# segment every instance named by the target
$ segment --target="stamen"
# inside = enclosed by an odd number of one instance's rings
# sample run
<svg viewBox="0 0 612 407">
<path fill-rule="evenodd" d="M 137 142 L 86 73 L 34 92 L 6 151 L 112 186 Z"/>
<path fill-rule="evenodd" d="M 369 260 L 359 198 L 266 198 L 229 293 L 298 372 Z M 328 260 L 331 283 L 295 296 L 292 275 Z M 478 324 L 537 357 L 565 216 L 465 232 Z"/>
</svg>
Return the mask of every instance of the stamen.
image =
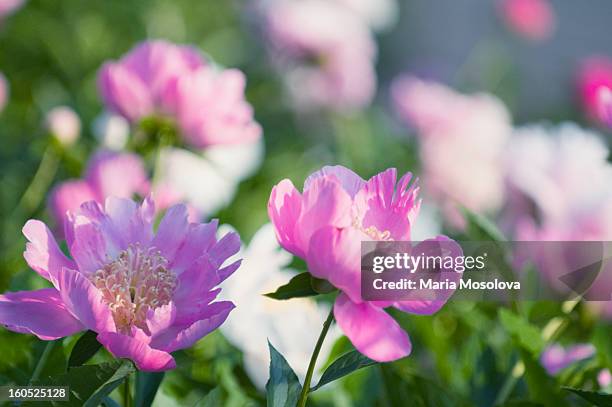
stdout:
<svg viewBox="0 0 612 407">
<path fill-rule="evenodd" d="M 104 300 L 110 307 L 117 330 L 121 333 L 130 334 L 133 326 L 137 327 L 149 334 L 149 330 L 146 324 L 146 318 L 149 310 L 154 310 L 169 303 L 173 296 L 177 283 L 176 275 L 168 269 L 168 261 L 162 256 L 160 251 L 154 248 L 142 249 L 138 244 L 129 246 L 127 250 L 122 251 L 117 258 L 92 274 L 90 278 L 94 285 L 102 292 Z"/>
<path fill-rule="evenodd" d="M 353 221 L 353 226 L 369 236 L 372 240 L 379 241 L 388 241 L 393 240 L 391 236 L 391 232 L 389 230 L 379 231 L 376 227 L 372 225 L 366 228 L 363 227 L 361 222 L 356 217 Z"/>
</svg>

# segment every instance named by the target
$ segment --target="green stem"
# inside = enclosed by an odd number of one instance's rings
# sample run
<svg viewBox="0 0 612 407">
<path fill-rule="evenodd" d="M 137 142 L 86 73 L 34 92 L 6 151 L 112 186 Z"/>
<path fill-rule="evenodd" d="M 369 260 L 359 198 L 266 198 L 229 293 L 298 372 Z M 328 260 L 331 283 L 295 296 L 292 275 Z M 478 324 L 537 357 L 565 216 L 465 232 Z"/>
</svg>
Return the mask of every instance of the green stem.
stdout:
<svg viewBox="0 0 612 407">
<path fill-rule="evenodd" d="M 326 320 L 323 325 L 323 327 L 316 344 L 308 366 L 307 373 L 305 378 L 300 396 L 297 405 L 299 407 L 305 407 L 308 396 L 310 389 L 310 385 L 318 356 L 325 338 L 333 321 L 334 317 L 332 308 Z"/>
<path fill-rule="evenodd" d="M 14 212 L 22 210 L 29 214 L 31 212 L 37 208 L 44 197 L 46 191 L 53 179 L 57 170 L 59 159 L 52 144 L 51 144 L 46 148 L 38 168 L 31 182 L 22 196 Z"/>
<path fill-rule="evenodd" d="M 130 383 L 129 376 L 126 376 L 123 384 L 124 390 L 123 388 L 124 407 L 131 407 Z"/>
<path fill-rule="evenodd" d="M 55 341 L 49 341 L 46 345 L 33 372 L 32 376 L 30 380 L 30 384 L 38 380 L 39 379 L 43 369 L 46 364 L 49 357 L 55 345 Z"/>
</svg>

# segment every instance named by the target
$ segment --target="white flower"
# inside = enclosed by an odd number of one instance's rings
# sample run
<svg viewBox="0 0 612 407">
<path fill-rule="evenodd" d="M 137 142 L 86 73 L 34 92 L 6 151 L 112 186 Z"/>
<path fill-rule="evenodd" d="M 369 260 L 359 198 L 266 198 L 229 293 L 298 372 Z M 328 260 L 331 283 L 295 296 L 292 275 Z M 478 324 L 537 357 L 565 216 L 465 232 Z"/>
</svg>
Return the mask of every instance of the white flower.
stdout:
<svg viewBox="0 0 612 407">
<path fill-rule="evenodd" d="M 309 361 L 317 339 L 329 311 L 330 307 L 306 298 L 299 298 L 283 301 L 274 300 L 261 295 L 270 292 L 288 282 L 295 272 L 287 269 L 292 257 L 289 253 L 280 249 L 271 224 L 266 224 L 254 235 L 249 246 L 243 249 L 239 255 L 243 258 L 242 264 L 231 279 L 226 280 L 222 286 L 224 297 L 232 299 L 236 307 L 221 329 L 228 340 L 243 351 L 245 370 L 257 388 L 263 389 L 269 377 L 269 355 L 267 349 L 267 340 L 285 357 L 300 379 L 304 379 Z M 333 325 L 325 340 L 317 361 L 317 372 L 327 360 L 335 340 L 341 335 Z M 312 381 L 316 383 L 317 377 Z"/>
<path fill-rule="evenodd" d="M 166 148 L 161 151 L 154 178 L 154 185 L 170 186 L 178 199 L 183 200 L 201 213 L 206 216 L 214 213 L 231 202 L 241 181 L 256 171 L 261 163 L 263 152 L 263 144 L 262 139 L 254 142 L 216 146 L 210 147 L 200 153 L 196 153 L 178 148 Z"/>
</svg>

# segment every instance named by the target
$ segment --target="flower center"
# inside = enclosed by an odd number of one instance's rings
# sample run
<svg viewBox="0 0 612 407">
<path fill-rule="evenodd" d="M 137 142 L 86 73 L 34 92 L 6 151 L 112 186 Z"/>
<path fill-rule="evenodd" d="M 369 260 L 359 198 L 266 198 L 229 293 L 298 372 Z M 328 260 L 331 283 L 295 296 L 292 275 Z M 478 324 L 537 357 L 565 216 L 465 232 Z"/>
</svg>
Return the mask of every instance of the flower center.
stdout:
<svg viewBox="0 0 612 407">
<path fill-rule="evenodd" d="M 358 219 L 353 219 L 353 226 L 361 231 L 367 235 L 373 240 L 378 241 L 389 241 L 393 240 L 391 236 L 391 232 L 389 230 L 379 231 L 376 227 L 372 225 L 366 228 L 364 228 L 362 224 Z"/>
<path fill-rule="evenodd" d="M 160 251 L 152 247 L 144 250 L 137 244 L 130 246 L 119 254 L 117 259 L 107 264 L 93 273 L 90 278 L 94 285 L 102 292 L 104 300 L 111 310 L 116 327 L 118 332 L 129 335 L 133 326 L 137 327 L 150 334 L 146 321 L 149 310 L 153 310 L 169 303 L 172 298 L 177 285 L 176 275 L 168 269 L 168 261 L 162 256 Z"/>
</svg>

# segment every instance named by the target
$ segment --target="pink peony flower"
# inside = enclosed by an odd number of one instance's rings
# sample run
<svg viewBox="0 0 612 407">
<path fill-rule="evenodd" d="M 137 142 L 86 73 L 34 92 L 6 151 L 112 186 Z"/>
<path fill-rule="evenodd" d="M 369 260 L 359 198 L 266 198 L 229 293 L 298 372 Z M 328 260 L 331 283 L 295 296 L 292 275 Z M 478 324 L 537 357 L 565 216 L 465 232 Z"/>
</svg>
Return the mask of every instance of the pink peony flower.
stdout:
<svg viewBox="0 0 612 407">
<path fill-rule="evenodd" d="M 612 166 L 607 160 L 609 151 L 602 139 L 597 133 L 584 130 L 571 122 L 557 126 L 530 125 L 516 130 L 506 151 L 506 165 L 508 202 L 502 213 L 504 228 L 515 240 L 563 242 L 596 241 L 603 242 L 612 241 Z M 576 270 L 592 259 L 582 246 L 569 244 L 559 253 L 548 250 L 543 253 L 534 253 L 532 258 L 537 260 L 539 270 L 548 280 L 553 288 L 560 292 L 566 292 L 568 287 L 561 277 L 565 270 Z M 607 262 L 590 286 L 589 298 L 609 298 L 612 284 L 612 270 Z M 605 317 L 612 318 L 612 302 L 595 301 L 588 303 Z"/>
<path fill-rule="evenodd" d="M 302 0 L 298 1 L 274 0 L 264 7 L 265 20 L 273 61 L 280 71 L 284 73 L 288 91 L 298 107 L 306 109 L 319 108 L 330 108 L 336 110 L 351 110 L 363 108 L 369 104 L 375 92 L 376 80 L 374 69 L 376 54 L 376 45 L 366 23 L 348 8 L 339 3 L 323 0 Z"/>
<path fill-rule="evenodd" d="M 550 38 L 555 29 L 555 14 L 551 3 L 547 0 L 502 0 L 500 4 L 500 12 L 507 26 L 515 33 L 529 40 L 538 41 Z"/>
<path fill-rule="evenodd" d="M 3 74 L 0 71 L 0 112 L 2 112 L 8 102 L 9 96 L 9 86 L 8 82 Z"/>
<path fill-rule="evenodd" d="M 282 247 L 306 261 L 310 273 L 315 277 L 327 280 L 341 291 L 334 304 L 334 316 L 340 328 L 360 352 L 372 359 L 379 361 L 391 361 L 408 355 L 412 349 L 408 335 L 392 317 L 383 310 L 390 305 L 405 312 L 420 314 L 433 314 L 443 306 L 445 300 L 428 301 L 372 302 L 362 300 L 360 286 L 361 260 L 361 242 L 371 240 L 410 240 L 411 225 L 418 214 L 420 202 L 416 199 L 418 190 L 414 185 L 410 186 L 411 174 L 404 174 L 396 188 L 396 169 L 389 169 L 365 181 L 344 166 L 325 167 L 311 175 L 305 182 L 303 194 L 299 193 L 289 180 L 283 180 L 273 188 L 268 206 L 268 212 L 274 226 L 277 238 Z M 435 240 L 448 241 L 445 236 L 438 236 Z"/>
<path fill-rule="evenodd" d="M 148 41 L 137 46 L 117 62 L 106 63 L 101 69 L 98 80 L 100 92 L 109 109 L 122 115 L 131 122 L 136 122 L 144 118 L 158 115 L 174 119 L 186 141 L 194 147 L 203 147 L 216 144 L 230 144 L 258 139 L 261 135 L 261 128 L 253 119 L 252 107 L 244 99 L 245 78 L 241 72 L 236 70 L 220 70 L 205 61 L 197 50 L 191 47 L 172 44 L 164 41 Z"/>
<path fill-rule="evenodd" d="M 610 102 L 608 97 L 606 97 L 606 89 L 612 89 L 612 59 L 605 56 L 595 56 L 587 59 L 583 62 L 577 76 L 577 84 L 580 100 L 585 111 L 589 119 L 595 122 L 610 126 Z"/>
<path fill-rule="evenodd" d="M 70 146 L 74 144 L 80 135 L 81 127 L 81 122 L 78 116 L 71 108 L 64 106 L 59 106 L 52 109 L 47 113 L 45 122 L 48 131 L 53 136 L 64 146 Z"/>
<path fill-rule="evenodd" d="M 574 363 L 592 357 L 595 353 L 595 349 L 593 345 L 587 344 L 579 344 L 564 348 L 557 343 L 546 348 L 541 355 L 541 361 L 542 365 L 550 375 L 554 375 Z"/>
<path fill-rule="evenodd" d="M 475 212 L 489 212 L 500 208 L 504 198 L 503 168 L 502 161 L 505 145 L 512 131 L 509 113 L 500 100 L 488 94 L 462 95 L 443 85 L 433 82 L 424 81 L 408 76 L 402 76 L 393 82 L 391 90 L 393 101 L 400 116 L 415 128 L 420 142 L 420 154 L 425 192 L 431 195 L 443 209 L 448 220 L 455 226 L 462 227 L 462 219 L 455 207 L 460 204 Z"/>
<path fill-rule="evenodd" d="M 0 0 L 0 20 L 16 11 L 18 9 L 23 5 L 24 1 L 25 0 Z"/>
<path fill-rule="evenodd" d="M 147 198 L 141 206 L 128 199 L 108 198 L 104 207 L 93 201 L 83 204 L 78 211 L 70 213 L 66 226 L 66 242 L 72 259 L 63 254 L 49 229 L 41 221 L 29 220 L 22 230 L 29 241 L 24 256 L 30 267 L 51 283 L 54 287 L 31 291 L 10 292 L 0 296 L 0 323 L 12 331 L 33 334 L 43 340 L 53 340 L 85 330 L 95 330 L 99 342 L 115 357 L 132 359 L 139 369 L 147 371 L 161 371 L 175 368 L 175 362 L 170 353 L 188 347 L 221 325 L 235 305 L 228 301 L 213 302 L 221 290 L 217 286 L 239 267 L 240 260 L 222 267 L 227 258 L 240 250 L 240 239 L 235 233 L 229 233 L 218 241 L 215 236 L 217 223 L 197 224 L 188 222 L 186 206 L 178 205 L 168 210 L 155 235 L 153 231 L 154 204 Z"/>
<path fill-rule="evenodd" d="M 89 162 L 83 179 L 65 181 L 56 186 L 51 192 L 49 200 L 49 208 L 58 225 L 64 225 L 68 211 L 74 212 L 85 202 L 93 200 L 102 204 L 107 197 L 113 196 L 123 198 L 131 198 L 137 194 L 143 196 L 149 193 L 150 186 L 144 164 L 138 156 L 126 153 L 116 153 L 108 151 L 101 151 L 94 155 Z"/>
</svg>

